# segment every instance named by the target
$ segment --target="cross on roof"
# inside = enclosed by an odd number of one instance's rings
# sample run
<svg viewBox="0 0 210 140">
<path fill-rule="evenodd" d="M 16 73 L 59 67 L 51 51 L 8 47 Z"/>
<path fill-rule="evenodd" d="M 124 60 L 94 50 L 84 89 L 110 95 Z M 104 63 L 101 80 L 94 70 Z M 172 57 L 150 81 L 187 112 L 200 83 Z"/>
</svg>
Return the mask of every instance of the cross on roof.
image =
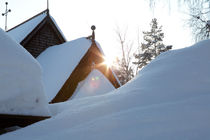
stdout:
<svg viewBox="0 0 210 140">
<path fill-rule="evenodd" d="M 7 9 L 8 2 L 4 3 L 6 4 L 6 8 L 5 13 L 2 13 L 2 16 L 5 16 L 5 31 L 7 31 L 7 16 L 10 11 L 11 13 L 11 10 L 9 9 Z"/>
</svg>

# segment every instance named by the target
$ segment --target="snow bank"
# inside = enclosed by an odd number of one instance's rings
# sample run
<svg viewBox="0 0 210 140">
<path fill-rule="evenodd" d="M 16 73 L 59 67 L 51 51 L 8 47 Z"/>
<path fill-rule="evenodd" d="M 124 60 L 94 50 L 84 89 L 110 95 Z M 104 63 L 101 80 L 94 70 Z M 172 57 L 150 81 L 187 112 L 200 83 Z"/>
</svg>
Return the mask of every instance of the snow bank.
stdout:
<svg viewBox="0 0 210 140">
<path fill-rule="evenodd" d="M 88 76 L 85 80 L 80 82 L 78 85 L 78 86 L 73 95 L 70 99 L 74 99 L 86 97 L 100 95 L 107 93 L 115 89 L 115 88 L 103 74 L 99 71 L 95 69 L 88 75 Z"/>
<path fill-rule="evenodd" d="M 44 94 L 42 80 L 42 75 L 40 66 L 34 58 L 21 46 L 14 41 L 0 28 L 0 114 L 12 114 L 31 115 L 35 115 L 44 116 L 49 115 L 46 98 Z"/>
<path fill-rule="evenodd" d="M 43 70 L 43 75 L 44 85 L 48 101 L 51 101 L 56 95 L 62 87 L 65 82 L 69 77 L 70 75 L 79 63 L 82 58 L 88 50 L 90 47 L 92 42 L 91 41 L 86 39 L 87 38 L 79 38 L 81 39 L 74 40 L 63 44 L 50 47 L 40 54 L 37 59 L 39 62 Z"/>
<path fill-rule="evenodd" d="M 144 68 L 134 80 L 118 89 L 110 93 L 99 96 L 94 96 L 90 98 L 82 98 L 77 100 L 73 100 L 62 103 L 51 105 L 51 110 L 56 108 L 61 112 L 51 119 L 37 123 L 26 128 L 1 136 L 0 139 L 8 139 L 35 140 L 40 139 L 45 140 L 49 139 L 54 140 L 61 139 L 66 140 L 70 138 L 77 140 L 91 140 L 95 139 L 106 140 L 117 140 L 115 139 L 126 140 L 130 139 L 133 140 L 184 140 L 196 140 L 200 139 L 205 140 L 210 140 L 210 108 L 209 104 L 210 98 L 210 54 L 210 40 L 206 40 L 188 48 L 168 52 L 161 55 L 149 65 Z"/>
</svg>

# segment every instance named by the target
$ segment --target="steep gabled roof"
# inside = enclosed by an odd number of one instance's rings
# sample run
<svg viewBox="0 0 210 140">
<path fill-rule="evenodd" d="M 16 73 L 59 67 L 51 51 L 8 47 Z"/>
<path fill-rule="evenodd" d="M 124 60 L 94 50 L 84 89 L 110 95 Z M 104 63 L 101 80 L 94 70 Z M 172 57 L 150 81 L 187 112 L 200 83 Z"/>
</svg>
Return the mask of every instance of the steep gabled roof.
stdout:
<svg viewBox="0 0 210 140">
<path fill-rule="evenodd" d="M 48 101 L 52 101 L 70 77 L 74 72 L 75 75 L 75 71 L 78 67 L 81 62 L 90 50 L 91 47 L 93 47 L 93 42 L 90 40 L 84 37 L 85 38 L 80 38 L 75 40 L 64 43 L 60 45 L 52 46 L 47 49 L 37 57 L 38 62 L 39 62 L 43 69 L 43 77 L 44 85 Z M 101 55 L 101 56 L 98 57 L 103 57 L 103 54 L 104 55 L 100 46 L 97 42 L 95 46 L 96 46 L 99 51 Z M 114 86 L 119 85 L 118 88 L 120 84 L 112 71 L 110 71 L 112 75 L 116 81 L 116 84 L 112 86 Z M 82 77 L 81 73 L 76 73 L 77 76 L 79 74 L 80 77 Z M 84 59 L 86 64 L 89 60 Z M 70 88 L 74 88 L 73 85 L 69 85 L 73 87 L 68 87 Z M 85 70 L 84 66 L 81 68 Z M 109 77 L 105 77 L 110 80 Z M 87 59 L 89 59 L 88 56 Z"/>
<path fill-rule="evenodd" d="M 18 43 L 22 43 L 29 35 L 35 33 L 37 28 L 43 24 L 41 23 L 47 22 L 45 21 L 49 21 L 53 24 L 51 24 L 56 32 L 57 33 L 61 35 L 62 40 L 66 41 L 66 39 L 62 32 L 58 26 L 53 18 L 49 15 L 49 11 L 47 10 L 44 11 L 36 15 L 20 24 L 7 31 L 8 35 L 18 42 Z"/>
<path fill-rule="evenodd" d="M 48 100 L 51 101 L 56 95 L 62 87 L 73 71 L 79 63 L 82 58 L 86 53 L 90 47 L 91 45 L 91 41 L 85 38 L 81 38 L 65 43 L 64 43 L 60 45 L 52 46 L 47 49 L 37 57 L 38 62 L 39 62 L 43 69 L 43 77 L 45 89 L 47 96 Z"/>
</svg>

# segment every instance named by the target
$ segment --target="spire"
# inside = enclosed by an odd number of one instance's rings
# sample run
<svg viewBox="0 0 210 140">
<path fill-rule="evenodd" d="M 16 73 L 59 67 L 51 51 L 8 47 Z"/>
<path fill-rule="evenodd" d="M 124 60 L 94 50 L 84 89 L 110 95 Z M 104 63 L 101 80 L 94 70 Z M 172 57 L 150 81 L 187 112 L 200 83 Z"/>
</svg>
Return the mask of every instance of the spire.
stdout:
<svg viewBox="0 0 210 140">
<path fill-rule="evenodd" d="M 47 0 L 47 15 L 49 15 L 49 0 Z"/>
<path fill-rule="evenodd" d="M 47 8 L 49 11 L 49 0 L 47 0 Z"/>
</svg>

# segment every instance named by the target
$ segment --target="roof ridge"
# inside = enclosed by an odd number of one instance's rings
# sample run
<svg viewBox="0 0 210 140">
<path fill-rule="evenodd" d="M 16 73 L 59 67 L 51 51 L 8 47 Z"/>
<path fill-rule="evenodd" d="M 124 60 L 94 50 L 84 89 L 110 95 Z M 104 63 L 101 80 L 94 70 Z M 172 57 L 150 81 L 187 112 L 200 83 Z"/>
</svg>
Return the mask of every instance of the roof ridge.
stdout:
<svg viewBox="0 0 210 140">
<path fill-rule="evenodd" d="M 46 12 L 47 14 L 48 10 L 47 8 L 46 10 L 45 10 L 30 18 L 23 22 L 8 30 L 6 31 L 8 32 L 16 28 L 29 21 L 33 19 Z"/>
</svg>

